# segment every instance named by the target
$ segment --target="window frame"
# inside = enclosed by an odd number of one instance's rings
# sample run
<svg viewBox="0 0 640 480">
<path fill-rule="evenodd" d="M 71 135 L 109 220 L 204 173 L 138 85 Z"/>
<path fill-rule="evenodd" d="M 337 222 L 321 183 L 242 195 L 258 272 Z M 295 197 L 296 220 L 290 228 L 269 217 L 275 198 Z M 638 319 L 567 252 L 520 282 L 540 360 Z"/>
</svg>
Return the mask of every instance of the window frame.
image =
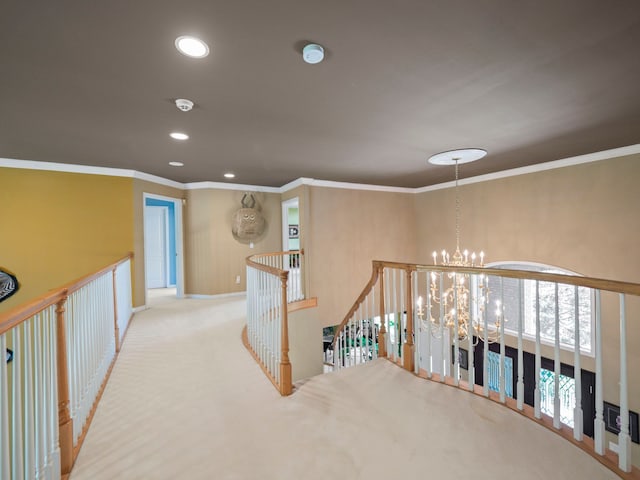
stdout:
<svg viewBox="0 0 640 480">
<path fill-rule="evenodd" d="M 584 276 L 576 272 L 557 266 L 535 262 L 521 261 L 500 261 L 484 264 L 488 268 L 524 270 L 541 273 L 557 273 L 574 276 Z M 590 332 L 588 336 L 589 340 L 589 349 L 581 345 L 579 347 L 580 354 L 589 357 L 595 357 L 595 293 L 593 289 L 590 289 L 589 308 Z M 506 322 L 504 328 L 505 335 L 518 337 L 517 324 L 515 329 L 508 326 L 508 322 Z M 523 330 L 526 323 L 523 318 L 523 327 L 522 338 L 536 343 L 536 336 Z M 554 347 L 555 343 L 554 339 L 549 339 L 540 334 L 540 343 L 547 346 Z M 560 349 L 567 351 L 574 352 L 575 346 L 560 342 Z M 582 330 L 579 335 L 581 339 L 587 336 Z M 578 287 L 581 288 L 589 288 L 587 287 Z"/>
</svg>

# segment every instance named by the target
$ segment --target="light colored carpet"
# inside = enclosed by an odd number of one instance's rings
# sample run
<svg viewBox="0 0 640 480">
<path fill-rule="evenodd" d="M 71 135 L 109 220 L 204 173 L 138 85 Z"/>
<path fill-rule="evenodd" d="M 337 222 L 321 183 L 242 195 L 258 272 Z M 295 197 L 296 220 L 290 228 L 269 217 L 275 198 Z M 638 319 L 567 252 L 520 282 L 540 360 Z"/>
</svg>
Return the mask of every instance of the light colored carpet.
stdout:
<svg viewBox="0 0 640 480">
<path fill-rule="evenodd" d="M 244 322 L 245 299 L 234 298 L 215 300 L 162 300 L 149 310 L 136 314 L 70 480 L 133 479 L 424 479 L 614 479 L 619 478 L 565 440 L 504 407 L 462 391 L 420 379 L 384 360 L 312 378 L 298 387 L 292 396 L 282 399 L 242 345 L 240 337 Z"/>
</svg>

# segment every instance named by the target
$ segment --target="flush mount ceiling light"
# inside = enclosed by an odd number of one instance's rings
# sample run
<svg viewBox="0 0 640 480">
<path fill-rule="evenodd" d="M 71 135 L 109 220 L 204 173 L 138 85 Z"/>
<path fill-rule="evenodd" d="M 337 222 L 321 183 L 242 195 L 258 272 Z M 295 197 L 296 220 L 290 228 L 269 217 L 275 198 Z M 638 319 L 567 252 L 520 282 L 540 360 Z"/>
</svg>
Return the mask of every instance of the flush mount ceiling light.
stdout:
<svg viewBox="0 0 640 480">
<path fill-rule="evenodd" d="M 230 179 L 235 178 L 235 174 L 230 172 L 228 172 L 224 174 L 224 177 Z"/>
<path fill-rule="evenodd" d="M 201 40 L 195 37 L 189 36 L 179 36 L 175 41 L 175 45 L 178 50 L 183 54 L 190 57 L 195 58 L 202 58 L 206 57 L 209 53 L 209 48 L 207 44 Z"/>
<path fill-rule="evenodd" d="M 307 44 L 303 49 L 302 53 L 303 59 L 307 63 L 312 64 L 316 64 L 321 62 L 324 58 L 324 51 L 323 47 L 317 44 Z"/>
<path fill-rule="evenodd" d="M 464 149 L 453 150 L 439 153 L 432 156 L 428 159 L 428 162 L 435 165 L 451 165 L 469 163 L 483 158 L 487 153 L 485 150 L 477 148 L 466 148 Z"/>
<path fill-rule="evenodd" d="M 184 166 L 184 162 L 172 161 L 168 163 L 170 164 L 168 165 L 176 167 L 180 167 Z"/>
<path fill-rule="evenodd" d="M 168 135 L 170 135 L 170 137 L 176 140 L 185 140 L 189 139 L 189 136 L 187 134 L 180 132 L 172 132 Z"/>
</svg>

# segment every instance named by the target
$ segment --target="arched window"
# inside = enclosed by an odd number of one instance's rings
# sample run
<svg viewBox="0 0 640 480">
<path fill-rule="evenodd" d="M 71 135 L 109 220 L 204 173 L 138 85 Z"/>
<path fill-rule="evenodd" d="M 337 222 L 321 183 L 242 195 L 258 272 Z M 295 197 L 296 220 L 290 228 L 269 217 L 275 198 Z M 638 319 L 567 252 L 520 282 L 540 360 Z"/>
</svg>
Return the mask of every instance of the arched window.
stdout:
<svg viewBox="0 0 640 480">
<path fill-rule="evenodd" d="M 520 308 L 524 310 L 523 333 L 524 337 L 535 341 L 536 331 L 536 281 L 524 280 L 521 287 L 517 279 L 503 278 L 502 285 L 498 277 L 490 277 L 489 281 L 492 303 L 503 296 L 504 300 L 503 309 L 505 321 L 505 332 L 517 336 L 518 328 L 517 320 Z M 576 287 L 572 285 L 559 284 L 557 297 L 559 316 L 560 347 L 573 351 L 575 343 Z M 540 306 L 540 337 L 543 344 L 555 345 L 555 335 L 556 296 L 554 283 L 540 281 L 538 291 Z M 579 335 L 581 353 L 593 355 L 593 294 L 591 289 L 584 287 L 577 287 L 577 306 L 580 330 Z M 570 275 L 579 274 L 553 266 L 526 262 L 509 261 L 487 264 L 486 267 L 523 270 Z"/>
</svg>

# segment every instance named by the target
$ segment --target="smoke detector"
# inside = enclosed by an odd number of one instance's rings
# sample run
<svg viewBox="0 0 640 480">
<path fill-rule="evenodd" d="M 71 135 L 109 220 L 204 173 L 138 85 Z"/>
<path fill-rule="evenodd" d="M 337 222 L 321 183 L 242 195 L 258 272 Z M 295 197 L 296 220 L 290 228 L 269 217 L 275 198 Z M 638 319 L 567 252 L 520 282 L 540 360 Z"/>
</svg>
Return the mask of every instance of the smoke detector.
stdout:
<svg viewBox="0 0 640 480">
<path fill-rule="evenodd" d="M 303 59 L 307 63 L 312 64 L 316 64 L 321 62 L 324 58 L 324 51 L 323 47 L 317 44 L 307 44 L 303 49 L 302 53 Z"/>
<path fill-rule="evenodd" d="M 185 112 L 192 110 L 194 103 L 193 101 L 186 99 L 176 99 L 175 102 L 177 108 L 182 111 Z"/>
</svg>

